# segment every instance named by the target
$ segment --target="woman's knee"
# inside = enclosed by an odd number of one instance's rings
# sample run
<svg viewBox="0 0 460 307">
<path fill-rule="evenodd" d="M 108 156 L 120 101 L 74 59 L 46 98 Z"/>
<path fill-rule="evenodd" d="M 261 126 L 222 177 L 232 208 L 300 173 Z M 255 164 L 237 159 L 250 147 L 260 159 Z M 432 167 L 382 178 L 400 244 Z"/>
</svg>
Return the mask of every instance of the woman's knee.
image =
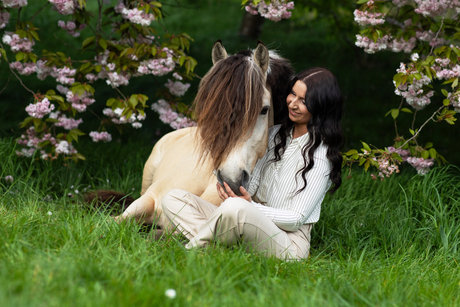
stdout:
<svg viewBox="0 0 460 307">
<path fill-rule="evenodd" d="M 227 198 L 220 206 L 220 208 L 222 215 L 233 215 L 242 213 L 253 209 L 254 207 L 251 203 L 243 199 L 235 197 L 230 197 L 232 198 Z"/>
</svg>

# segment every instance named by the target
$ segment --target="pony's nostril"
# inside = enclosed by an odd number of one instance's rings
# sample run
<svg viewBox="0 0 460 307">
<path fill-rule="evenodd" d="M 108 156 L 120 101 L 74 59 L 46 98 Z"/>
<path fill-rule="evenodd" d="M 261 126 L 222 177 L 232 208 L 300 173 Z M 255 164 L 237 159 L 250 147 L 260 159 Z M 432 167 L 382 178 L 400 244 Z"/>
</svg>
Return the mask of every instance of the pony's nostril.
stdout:
<svg viewBox="0 0 460 307">
<path fill-rule="evenodd" d="M 243 169 L 242 178 L 242 185 L 247 191 L 249 187 L 249 181 L 250 177 L 248 172 L 244 170 Z"/>
<path fill-rule="evenodd" d="M 220 169 L 218 172 L 217 170 L 217 174 L 216 176 L 218 181 L 221 186 L 223 186 L 223 183 L 224 181 L 221 174 Z"/>
</svg>

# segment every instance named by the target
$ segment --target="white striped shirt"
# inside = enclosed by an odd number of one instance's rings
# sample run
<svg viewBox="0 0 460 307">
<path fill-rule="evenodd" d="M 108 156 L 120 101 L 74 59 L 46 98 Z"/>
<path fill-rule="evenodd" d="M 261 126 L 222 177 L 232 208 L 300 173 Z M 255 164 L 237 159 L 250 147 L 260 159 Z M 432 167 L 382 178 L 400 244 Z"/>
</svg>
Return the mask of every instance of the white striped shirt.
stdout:
<svg viewBox="0 0 460 307">
<path fill-rule="evenodd" d="M 302 154 L 302 149 L 309 139 L 309 133 L 292 140 L 292 133 L 287 139 L 287 145 L 280 161 L 270 162 L 274 157 L 275 136 L 280 126 L 278 125 L 269 129 L 269 145 L 265 156 L 257 162 L 252 175 L 249 190 L 250 195 L 255 195 L 262 204 L 253 201 L 253 204 L 275 223 L 278 227 L 286 231 L 295 231 L 305 224 L 318 222 L 320 216 L 321 204 L 331 184 L 329 177 L 332 165 L 327 158 L 327 146 L 322 143 L 316 150 L 313 157 L 315 162 L 314 166 L 306 175 L 307 185 L 305 189 L 296 195 L 297 190 L 303 187 L 304 183 L 300 173 L 296 176 L 297 172 L 304 167 L 304 160 Z"/>
</svg>

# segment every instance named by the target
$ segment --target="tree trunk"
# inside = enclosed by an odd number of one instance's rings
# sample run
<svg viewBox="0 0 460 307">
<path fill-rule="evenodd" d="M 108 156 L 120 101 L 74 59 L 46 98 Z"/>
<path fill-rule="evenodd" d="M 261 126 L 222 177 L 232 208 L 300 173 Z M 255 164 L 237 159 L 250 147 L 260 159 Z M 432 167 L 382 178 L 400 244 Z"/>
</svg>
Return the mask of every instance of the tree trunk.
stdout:
<svg viewBox="0 0 460 307">
<path fill-rule="evenodd" d="M 259 15 L 253 15 L 247 12 L 246 11 L 242 20 L 240 28 L 239 35 L 243 38 L 254 40 L 258 39 L 262 31 L 263 24 L 265 19 Z"/>
</svg>

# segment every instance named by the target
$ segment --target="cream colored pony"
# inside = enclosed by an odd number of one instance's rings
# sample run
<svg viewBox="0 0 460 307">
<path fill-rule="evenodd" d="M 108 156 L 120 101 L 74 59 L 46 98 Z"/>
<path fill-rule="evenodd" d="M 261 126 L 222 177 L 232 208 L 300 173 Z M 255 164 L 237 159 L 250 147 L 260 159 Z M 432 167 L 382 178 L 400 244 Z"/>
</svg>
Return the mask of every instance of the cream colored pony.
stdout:
<svg viewBox="0 0 460 307">
<path fill-rule="evenodd" d="M 156 143 L 144 167 L 141 197 L 133 202 L 122 214 L 115 218 L 119 222 L 129 218 L 134 218 L 139 222 L 159 225 L 162 229 L 168 224 L 162 213 L 161 202 L 164 195 L 172 189 L 179 188 L 190 192 L 218 206 L 221 201 L 217 193 L 216 186 L 217 180 L 227 182 L 234 191 L 239 191 L 238 186 L 248 187 L 249 178 L 257 160 L 265 155 L 269 125 L 273 125 L 273 111 L 268 114 L 272 104 L 270 90 L 266 85 L 268 75 L 273 87 L 279 90 L 278 97 L 285 97 L 282 89 L 292 75 L 292 70 L 288 62 L 275 54 L 270 54 L 266 46 L 260 42 L 254 52 L 245 51 L 229 56 L 219 40 L 214 44 L 212 52 L 213 67 L 202 79 L 195 101 L 195 110 L 197 117 L 197 127 L 181 129 L 167 134 Z"/>
</svg>

